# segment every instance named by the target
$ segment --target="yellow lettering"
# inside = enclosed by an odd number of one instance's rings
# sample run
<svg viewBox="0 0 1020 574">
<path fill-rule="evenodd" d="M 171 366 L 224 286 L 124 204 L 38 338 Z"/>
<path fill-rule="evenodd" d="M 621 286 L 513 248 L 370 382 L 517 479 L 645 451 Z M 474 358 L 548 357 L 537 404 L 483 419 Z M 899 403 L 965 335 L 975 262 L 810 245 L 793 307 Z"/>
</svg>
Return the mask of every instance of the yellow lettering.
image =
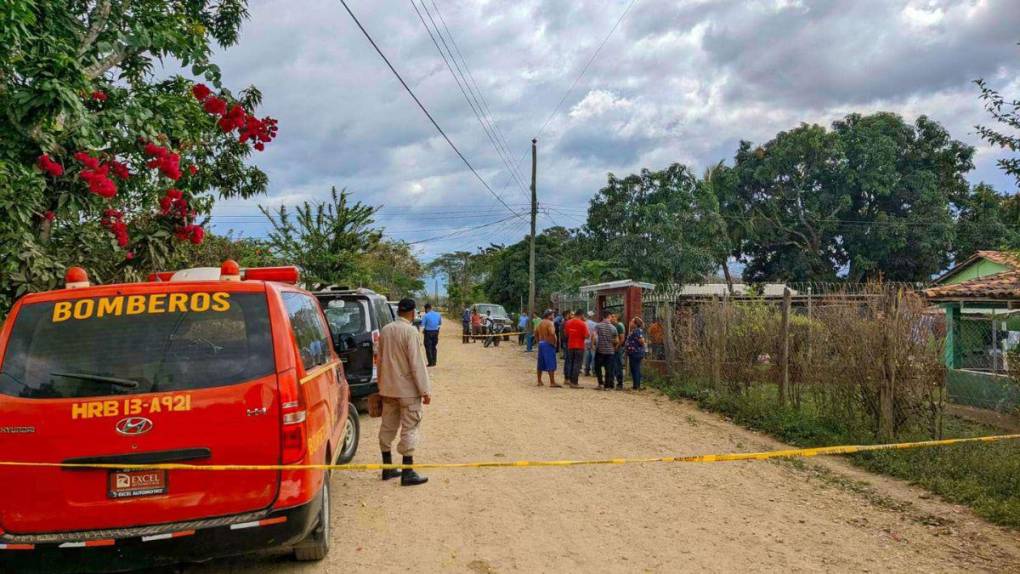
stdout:
<svg viewBox="0 0 1020 574">
<path fill-rule="evenodd" d="M 111 297 L 101 298 L 98 300 L 96 317 L 100 318 L 108 315 L 119 316 L 123 313 L 123 297 L 120 296 L 116 297 Z"/>
<path fill-rule="evenodd" d="M 87 409 L 88 403 L 73 403 L 72 406 L 72 419 L 87 418 Z"/>
<path fill-rule="evenodd" d="M 75 302 L 74 307 L 73 315 L 75 319 L 81 320 L 90 318 L 95 308 L 95 301 L 91 299 L 81 299 Z"/>
<path fill-rule="evenodd" d="M 169 296 L 167 311 L 171 313 L 178 312 L 187 312 L 187 307 L 188 295 L 185 293 L 171 293 Z"/>
<path fill-rule="evenodd" d="M 137 398 L 134 398 L 129 401 L 125 401 L 125 415 L 133 415 L 141 413 L 141 400 Z"/>
<path fill-rule="evenodd" d="M 103 416 L 108 417 L 117 416 L 118 412 L 118 403 L 115 401 L 106 401 L 102 403 L 103 405 Z"/>
<path fill-rule="evenodd" d="M 158 398 L 153 398 L 150 403 L 149 408 L 149 413 L 156 413 L 161 411 L 160 403 Z"/>
<path fill-rule="evenodd" d="M 55 304 L 52 316 L 52 323 L 61 322 L 70 318 L 71 316 L 72 303 L 68 301 L 60 301 Z"/>
<path fill-rule="evenodd" d="M 165 312 L 166 294 L 154 294 L 149 297 L 148 309 L 148 313 L 153 314 L 157 314 Z"/>
<path fill-rule="evenodd" d="M 165 396 L 160 399 L 161 406 L 164 407 L 169 411 L 173 411 L 173 397 L 169 396 Z"/>
<path fill-rule="evenodd" d="M 208 310 L 211 302 L 209 293 L 204 292 L 192 293 L 190 304 L 191 311 L 196 312 L 204 312 Z"/>
<path fill-rule="evenodd" d="M 87 413 L 84 418 L 102 417 L 103 406 L 101 402 L 92 402 L 87 404 Z"/>
<path fill-rule="evenodd" d="M 146 308 L 146 299 L 144 295 L 132 295 L 127 297 L 127 304 L 126 315 L 134 315 L 144 313 Z"/>
<path fill-rule="evenodd" d="M 229 293 L 223 292 L 217 292 L 212 295 L 213 303 L 212 310 L 219 312 L 230 310 Z"/>
</svg>

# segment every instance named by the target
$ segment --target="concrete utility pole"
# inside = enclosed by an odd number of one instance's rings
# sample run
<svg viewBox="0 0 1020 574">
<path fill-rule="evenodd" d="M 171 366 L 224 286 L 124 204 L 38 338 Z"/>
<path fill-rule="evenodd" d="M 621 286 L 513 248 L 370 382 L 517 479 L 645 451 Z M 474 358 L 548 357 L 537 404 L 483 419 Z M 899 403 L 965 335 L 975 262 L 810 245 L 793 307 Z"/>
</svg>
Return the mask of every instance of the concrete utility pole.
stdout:
<svg viewBox="0 0 1020 574">
<path fill-rule="evenodd" d="M 529 335 L 533 335 L 533 323 L 532 318 L 535 312 L 535 242 L 537 211 L 537 186 L 536 182 L 537 168 L 537 139 L 532 139 L 531 199 L 530 238 L 529 277 L 528 316 L 527 331 Z"/>
</svg>

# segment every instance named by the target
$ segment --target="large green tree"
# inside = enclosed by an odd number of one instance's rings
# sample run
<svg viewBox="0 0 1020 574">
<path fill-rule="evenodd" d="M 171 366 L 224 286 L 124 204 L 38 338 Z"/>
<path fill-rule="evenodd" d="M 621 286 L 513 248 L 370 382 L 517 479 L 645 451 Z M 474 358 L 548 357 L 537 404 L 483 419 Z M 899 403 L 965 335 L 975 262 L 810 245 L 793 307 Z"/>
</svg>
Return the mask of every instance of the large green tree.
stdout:
<svg viewBox="0 0 1020 574">
<path fill-rule="evenodd" d="M 701 280 L 724 260 L 728 251 L 716 196 L 699 182 L 687 167 L 681 164 L 674 164 L 660 171 L 646 171 L 620 179 L 610 173 L 607 183 L 590 202 L 585 230 L 585 236 L 593 258 L 612 262 L 625 269 L 632 279 L 664 283 L 683 283 Z"/>
<path fill-rule="evenodd" d="M 364 257 L 378 247 L 382 237 L 382 231 L 374 226 L 374 216 L 379 208 L 352 201 L 346 189 L 339 192 L 333 187 L 329 202 L 311 203 L 305 202 L 292 211 L 282 205 L 274 211 L 259 206 L 272 226 L 268 240 L 275 256 L 302 269 L 302 281 L 316 291 L 332 285 L 349 285 L 363 276 Z"/>
<path fill-rule="evenodd" d="M 877 113 L 866 116 L 852 114 L 833 124 L 833 132 L 839 140 L 843 159 L 836 184 L 839 193 L 850 200 L 849 208 L 840 213 L 840 238 L 849 264 L 847 280 L 856 281 L 881 277 L 895 281 L 925 281 L 949 263 L 953 245 L 955 225 L 953 210 L 968 198 L 969 185 L 964 176 L 972 167 L 973 148 L 953 139 L 942 126 L 922 115 L 911 125 L 894 113 Z"/>
<path fill-rule="evenodd" d="M 246 161 L 253 149 L 261 149 L 275 134 L 275 120 L 253 116 L 261 96 L 253 87 L 234 94 L 220 83 L 220 71 L 209 59 L 215 46 L 232 46 L 246 13 L 244 0 L 196 0 L 168 2 L 161 0 L 23 0 L 0 4 L 0 212 L 0 314 L 23 292 L 55 287 L 66 265 L 84 265 L 96 281 L 130 279 L 166 265 L 180 246 L 203 241 L 204 231 L 198 217 L 209 210 L 215 196 L 249 197 L 265 191 L 266 175 Z M 182 76 L 160 77 L 153 74 L 153 63 L 166 60 L 180 63 L 211 86 L 197 85 Z"/>
<path fill-rule="evenodd" d="M 730 239 L 737 238 L 734 252 L 747 262 L 744 273 L 746 280 L 833 281 L 842 278 L 856 281 L 881 277 L 899 281 L 922 281 L 946 266 L 952 255 L 956 213 L 970 195 L 964 174 L 972 168 L 973 149 L 953 139 L 939 124 L 921 115 L 913 125 L 894 114 L 879 113 L 867 116 L 852 114 L 834 123 L 832 131 L 817 125 L 804 125 L 780 134 L 759 148 L 742 141 L 732 171 L 713 187 L 722 201 L 724 217 L 741 222 L 730 226 Z"/>
</svg>

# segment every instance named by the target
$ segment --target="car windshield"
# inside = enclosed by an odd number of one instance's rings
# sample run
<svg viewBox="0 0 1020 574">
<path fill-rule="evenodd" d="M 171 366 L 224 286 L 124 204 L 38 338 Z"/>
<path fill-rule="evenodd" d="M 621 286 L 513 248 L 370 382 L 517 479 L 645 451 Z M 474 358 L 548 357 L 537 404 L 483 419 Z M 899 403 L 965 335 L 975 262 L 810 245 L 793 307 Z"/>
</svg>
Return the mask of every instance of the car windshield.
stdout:
<svg viewBox="0 0 1020 574">
<path fill-rule="evenodd" d="M 23 305 L 16 318 L 0 372 L 0 394 L 28 398 L 69 398 L 189 390 L 234 384 L 271 374 L 276 369 L 265 293 L 196 292 L 109 296 Z"/>
<path fill-rule="evenodd" d="M 476 307 L 480 315 L 486 315 L 490 313 L 494 317 L 507 317 L 507 314 L 505 310 L 501 305 L 491 304 L 478 304 Z"/>
<path fill-rule="evenodd" d="M 333 335 L 347 334 L 354 335 L 367 332 L 369 323 L 367 303 L 357 299 L 335 299 L 328 301 L 324 310 L 330 330 Z"/>
</svg>

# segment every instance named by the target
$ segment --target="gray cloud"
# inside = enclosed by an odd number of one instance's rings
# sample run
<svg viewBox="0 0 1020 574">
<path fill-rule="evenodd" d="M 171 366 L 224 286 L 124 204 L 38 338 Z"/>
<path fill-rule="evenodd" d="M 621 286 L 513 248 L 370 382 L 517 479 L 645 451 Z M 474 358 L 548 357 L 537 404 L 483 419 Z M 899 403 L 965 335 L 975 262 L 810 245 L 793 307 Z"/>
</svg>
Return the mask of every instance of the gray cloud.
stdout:
<svg viewBox="0 0 1020 574">
<path fill-rule="evenodd" d="M 719 1 L 640 0 L 540 137 L 539 200 L 549 205 L 582 210 L 610 171 L 620 175 L 681 160 L 698 170 L 732 156 L 740 138 L 760 142 L 802 122 L 828 123 L 852 111 L 895 110 L 911 120 L 922 112 L 943 123 L 955 137 L 980 148 L 973 177 L 1009 190 L 1010 182 L 993 166 L 998 153 L 982 145 L 972 126 L 988 121 L 970 81 L 985 76 L 995 85 L 1020 90 L 1020 13 L 1013 0 Z M 527 226 L 518 218 L 475 231 L 467 229 L 508 215 L 445 144 L 334 0 L 253 0 L 239 44 L 217 56 L 227 84 L 236 89 L 255 83 L 265 93 L 262 112 L 280 119 L 280 137 L 255 159 L 271 176 L 269 205 L 324 198 L 332 184 L 352 190 L 358 200 L 385 206 L 380 219 L 396 237 L 413 240 L 462 231 L 457 236 L 421 244 L 423 255 L 520 239 Z M 527 178 L 530 141 L 630 0 L 436 0 L 509 145 Z M 451 138 L 508 203 L 523 211 L 528 195 L 507 174 L 409 3 L 350 0 L 353 9 Z M 216 229 L 243 228 L 250 236 L 266 233 L 253 205 L 229 202 L 216 207 Z M 578 223 L 562 213 L 551 212 L 539 225 Z"/>
</svg>

